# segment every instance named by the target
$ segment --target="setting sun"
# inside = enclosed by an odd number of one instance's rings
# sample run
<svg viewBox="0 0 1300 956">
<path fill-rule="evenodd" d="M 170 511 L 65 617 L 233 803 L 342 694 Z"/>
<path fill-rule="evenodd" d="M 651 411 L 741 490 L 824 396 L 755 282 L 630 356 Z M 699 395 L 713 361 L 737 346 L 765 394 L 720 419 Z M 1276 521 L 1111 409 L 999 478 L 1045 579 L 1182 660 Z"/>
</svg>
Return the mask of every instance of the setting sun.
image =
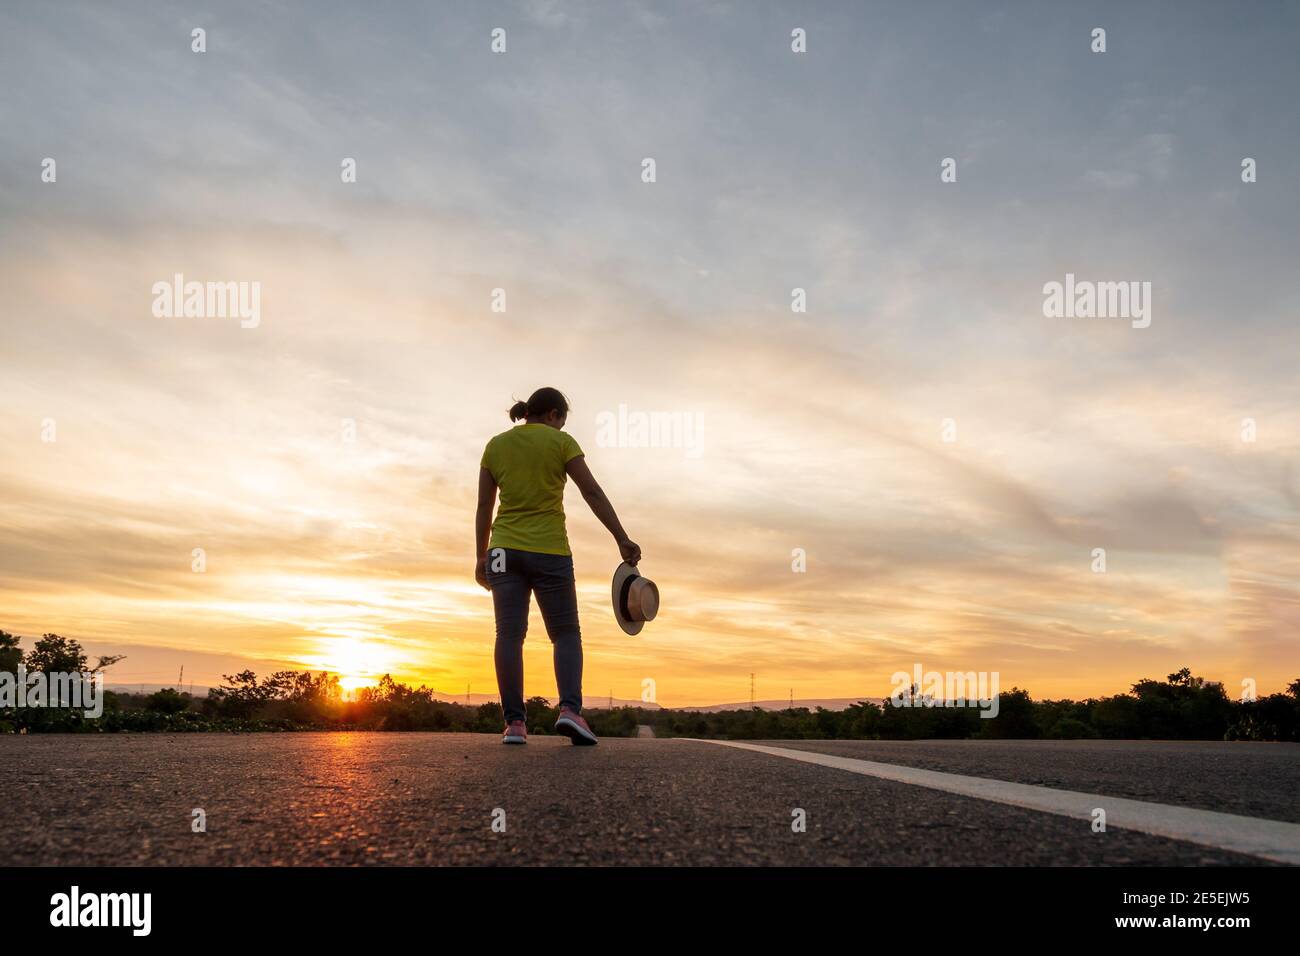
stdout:
<svg viewBox="0 0 1300 956">
<path fill-rule="evenodd" d="M 383 675 L 391 670 L 392 656 L 387 648 L 364 639 L 351 637 L 321 639 L 319 656 L 304 659 L 303 664 L 311 670 L 330 672 L 339 676 L 339 685 L 347 697 L 360 688 L 375 686 Z"/>
</svg>

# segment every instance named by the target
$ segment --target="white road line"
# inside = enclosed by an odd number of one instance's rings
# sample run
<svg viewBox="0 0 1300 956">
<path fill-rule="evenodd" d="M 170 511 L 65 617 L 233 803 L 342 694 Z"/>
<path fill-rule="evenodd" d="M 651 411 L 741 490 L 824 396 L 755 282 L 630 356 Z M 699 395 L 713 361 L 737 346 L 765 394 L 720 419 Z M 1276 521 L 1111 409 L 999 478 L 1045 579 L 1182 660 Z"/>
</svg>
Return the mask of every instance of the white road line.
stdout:
<svg viewBox="0 0 1300 956">
<path fill-rule="evenodd" d="M 1091 823 L 1094 807 L 1105 809 L 1106 826 L 1132 830 L 1300 866 L 1300 824 L 1289 823 L 1184 807 L 1036 786 L 805 751 L 730 741 L 678 738 L 751 751 L 1019 807 L 1070 817 Z"/>
</svg>

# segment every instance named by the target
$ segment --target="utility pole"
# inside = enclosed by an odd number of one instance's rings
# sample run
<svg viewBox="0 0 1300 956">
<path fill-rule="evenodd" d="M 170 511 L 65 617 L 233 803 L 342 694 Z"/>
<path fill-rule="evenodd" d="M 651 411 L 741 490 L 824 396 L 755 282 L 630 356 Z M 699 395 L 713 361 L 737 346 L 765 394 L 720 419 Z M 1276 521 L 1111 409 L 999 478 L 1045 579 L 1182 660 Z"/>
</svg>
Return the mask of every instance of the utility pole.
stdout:
<svg viewBox="0 0 1300 956">
<path fill-rule="evenodd" d="M 466 701 L 466 705 L 469 706 L 470 704 L 470 698 L 471 684 L 467 683 Z"/>
<path fill-rule="evenodd" d="M 755 696 L 754 685 L 755 674 L 751 671 L 750 677 L 751 681 L 750 696 L 750 701 L 751 709 L 754 709 Z"/>
<path fill-rule="evenodd" d="M 790 710 L 794 710 L 793 701 L 793 687 L 790 690 L 790 701 L 789 706 Z"/>
<path fill-rule="evenodd" d="M 613 708 L 613 700 L 612 687 L 609 692 L 609 708 L 612 712 Z"/>
<path fill-rule="evenodd" d="M 177 689 L 178 694 L 183 691 L 183 676 L 184 666 L 182 663 L 178 678 Z"/>
</svg>

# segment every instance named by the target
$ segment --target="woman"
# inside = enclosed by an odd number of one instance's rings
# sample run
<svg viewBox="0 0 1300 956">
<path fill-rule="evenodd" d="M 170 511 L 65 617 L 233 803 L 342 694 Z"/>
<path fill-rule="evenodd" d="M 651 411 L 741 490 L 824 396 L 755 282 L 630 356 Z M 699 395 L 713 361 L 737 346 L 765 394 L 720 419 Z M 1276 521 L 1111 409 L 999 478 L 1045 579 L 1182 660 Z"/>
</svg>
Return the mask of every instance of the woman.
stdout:
<svg viewBox="0 0 1300 956">
<path fill-rule="evenodd" d="M 582 653 L 573 564 L 566 532 L 562 499 L 567 475 L 574 480 L 594 514 L 614 536 L 622 559 L 635 566 L 641 550 L 625 533 L 609 501 L 587 467 L 582 450 L 571 436 L 562 431 L 570 407 L 564 395 L 554 388 L 541 388 L 509 410 L 510 420 L 526 422 L 490 439 L 481 460 L 476 527 L 476 581 L 492 593 L 496 623 L 495 664 L 506 725 L 503 744 L 527 743 L 523 691 L 523 649 L 531 594 L 535 594 L 554 652 L 554 665 L 561 710 L 554 731 L 569 737 L 575 745 L 595 745 L 598 740 L 581 715 Z M 494 522 L 491 516 L 498 488 L 501 502 Z"/>
</svg>

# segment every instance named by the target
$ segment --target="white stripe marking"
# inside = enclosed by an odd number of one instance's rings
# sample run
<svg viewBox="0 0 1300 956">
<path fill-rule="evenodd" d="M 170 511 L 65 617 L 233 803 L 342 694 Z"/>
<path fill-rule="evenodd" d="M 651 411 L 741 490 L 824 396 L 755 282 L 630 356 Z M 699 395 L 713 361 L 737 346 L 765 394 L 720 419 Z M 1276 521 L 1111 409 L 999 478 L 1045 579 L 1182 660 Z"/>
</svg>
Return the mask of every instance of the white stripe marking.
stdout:
<svg viewBox="0 0 1300 956">
<path fill-rule="evenodd" d="M 731 741 L 678 738 L 752 751 L 975 798 L 1080 819 L 1091 823 L 1093 808 L 1104 808 L 1107 826 L 1137 831 L 1294 865 L 1300 864 L 1300 825 L 1296 824 L 1122 798 L 1111 797 L 942 772 L 859 759 Z"/>
</svg>

